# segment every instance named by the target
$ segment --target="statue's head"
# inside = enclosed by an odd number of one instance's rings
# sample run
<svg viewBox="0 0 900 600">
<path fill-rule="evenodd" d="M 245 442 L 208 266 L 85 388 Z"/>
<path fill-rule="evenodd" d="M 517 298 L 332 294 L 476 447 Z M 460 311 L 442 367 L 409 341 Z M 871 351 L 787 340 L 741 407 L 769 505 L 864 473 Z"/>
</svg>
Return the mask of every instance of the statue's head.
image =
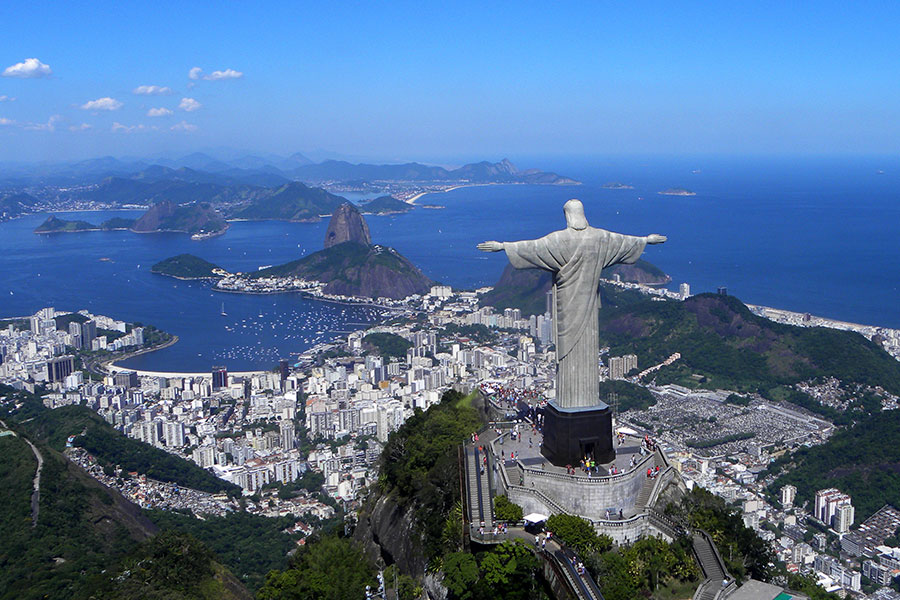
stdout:
<svg viewBox="0 0 900 600">
<path fill-rule="evenodd" d="M 567 223 L 567 227 L 578 230 L 582 230 L 588 228 L 588 223 L 584 213 L 584 208 L 582 202 L 577 199 L 569 199 L 564 206 L 564 212 Z"/>
</svg>

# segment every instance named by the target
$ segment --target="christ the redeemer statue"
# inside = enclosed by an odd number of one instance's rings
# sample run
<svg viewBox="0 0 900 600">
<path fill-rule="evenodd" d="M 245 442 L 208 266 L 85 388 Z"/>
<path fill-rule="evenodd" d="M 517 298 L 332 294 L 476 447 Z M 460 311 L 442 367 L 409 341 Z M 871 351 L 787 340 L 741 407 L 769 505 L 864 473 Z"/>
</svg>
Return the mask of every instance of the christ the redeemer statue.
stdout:
<svg viewBox="0 0 900 600">
<path fill-rule="evenodd" d="M 554 289 L 553 320 L 555 330 L 557 372 L 555 408 L 568 411 L 605 406 L 599 399 L 598 285 L 602 269 L 618 264 L 630 264 L 636 262 L 647 244 L 659 244 L 667 241 L 665 236 L 655 234 L 644 237 L 630 236 L 590 227 L 585 217 L 583 204 L 574 198 L 565 203 L 564 210 L 567 223 L 566 229 L 553 232 L 539 239 L 513 242 L 488 241 L 478 245 L 479 250 L 491 252 L 505 251 L 512 266 L 518 269 L 536 268 L 552 272 Z"/>
</svg>

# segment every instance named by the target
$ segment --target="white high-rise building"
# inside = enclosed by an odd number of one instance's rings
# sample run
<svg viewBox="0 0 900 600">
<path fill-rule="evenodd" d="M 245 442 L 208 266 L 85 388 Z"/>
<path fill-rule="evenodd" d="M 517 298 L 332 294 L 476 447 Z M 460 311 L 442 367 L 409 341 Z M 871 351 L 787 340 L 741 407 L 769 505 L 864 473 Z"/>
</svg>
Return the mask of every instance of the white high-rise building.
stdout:
<svg viewBox="0 0 900 600">
<path fill-rule="evenodd" d="M 682 299 L 685 299 L 691 296 L 690 287 L 689 283 L 681 283 L 679 287 L 679 292 Z"/>
<path fill-rule="evenodd" d="M 184 435 L 184 427 L 183 423 L 175 421 L 167 421 L 164 426 L 164 437 L 165 443 L 168 448 L 179 448 L 183 447 L 185 442 Z"/>
<path fill-rule="evenodd" d="M 786 485 L 781 488 L 781 503 L 783 507 L 787 509 L 792 507 L 796 496 L 796 487 L 792 485 Z"/>
<path fill-rule="evenodd" d="M 282 420 L 279 425 L 279 429 L 281 441 L 281 446 L 283 450 L 289 450 L 295 448 L 295 428 L 293 422 L 289 420 Z"/>
<path fill-rule="evenodd" d="M 855 516 L 855 510 L 851 503 L 838 505 L 834 519 L 834 528 L 837 533 L 846 533 L 853 524 Z"/>
<path fill-rule="evenodd" d="M 815 516 L 827 526 L 832 526 L 835 517 L 837 513 L 838 507 L 851 504 L 851 499 L 848 495 L 844 494 L 835 488 L 828 488 L 816 492 L 815 503 Z"/>
<path fill-rule="evenodd" d="M 637 356 L 633 354 L 629 354 L 621 357 L 613 357 L 609 358 L 609 379 L 618 380 L 625 379 L 626 374 L 635 369 L 637 369 Z"/>
</svg>

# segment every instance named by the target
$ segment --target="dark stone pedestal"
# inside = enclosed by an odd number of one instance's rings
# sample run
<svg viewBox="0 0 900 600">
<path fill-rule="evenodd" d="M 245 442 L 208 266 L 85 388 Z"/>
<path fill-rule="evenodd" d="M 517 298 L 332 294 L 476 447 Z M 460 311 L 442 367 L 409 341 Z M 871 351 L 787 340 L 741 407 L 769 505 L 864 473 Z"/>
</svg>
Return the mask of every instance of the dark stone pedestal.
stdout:
<svg viewBox="0 0 900 600">
<path fill-rule="evenodd" d="M 613 443 L 612 414 L 610 407 L 602 402 L 596 406 L 586 408 L 568 409 L 561 408 L 551 401 L 544 409 L 543 418 L 543 443 L 540 451 L 550 462 L 557 466 L 573 465 L 577 467 L 585 456 L 593 454 L 594 459 L 599 463 L 611 463 L 616 455 Z"/>
</svg>

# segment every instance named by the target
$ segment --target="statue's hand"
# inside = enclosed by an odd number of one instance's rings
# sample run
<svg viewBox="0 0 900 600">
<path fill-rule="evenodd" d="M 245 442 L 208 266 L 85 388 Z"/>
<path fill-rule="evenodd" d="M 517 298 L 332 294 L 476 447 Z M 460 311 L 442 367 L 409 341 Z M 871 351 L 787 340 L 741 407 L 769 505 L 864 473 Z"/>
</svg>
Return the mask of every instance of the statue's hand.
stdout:
<svg viewBox="0 0 900 600">
<path fill-rule="evenodd" d="M 667 237 L 659 234 L 652 234 L 646 237 L 647 243 L 652 245 L 655 244 L 659 244 L 663 243 L 667 241 Z"/>
<path fill-rule="evenodd" d="M 503 245 L 501 242 L 493 241 L 487 241 L 481 243 L 477 245 L 477 249 L 481 251 L 488 252 L 497 252 L 503 250 Z"/>
</svg>

